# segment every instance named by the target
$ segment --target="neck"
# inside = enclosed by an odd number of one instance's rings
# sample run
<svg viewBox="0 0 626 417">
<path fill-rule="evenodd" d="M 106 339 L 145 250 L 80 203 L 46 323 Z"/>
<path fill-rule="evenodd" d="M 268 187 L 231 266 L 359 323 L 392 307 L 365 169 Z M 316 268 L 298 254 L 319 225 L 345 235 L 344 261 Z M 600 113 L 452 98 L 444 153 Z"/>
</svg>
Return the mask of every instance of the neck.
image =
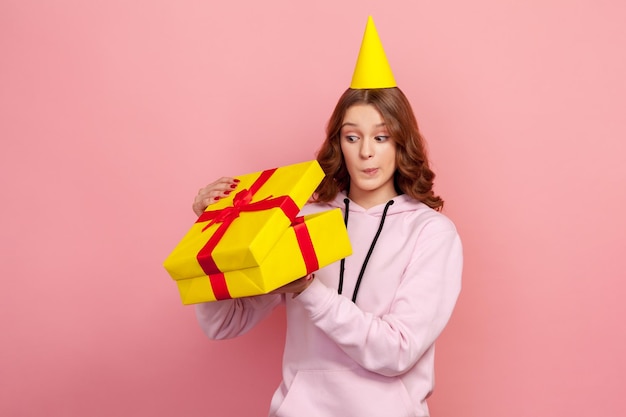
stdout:
<svg viewBox="0 0 626 417">
<path fill-rule="evenodd" d="M 361 193 L 349 191 L 347 195 L 349 199 L 363 208 L 368 209 L 387 202 L 398 195 L 394 190 L 390 192 L 380 192 L 376 193 L 370 192 Z"/>
</svg>

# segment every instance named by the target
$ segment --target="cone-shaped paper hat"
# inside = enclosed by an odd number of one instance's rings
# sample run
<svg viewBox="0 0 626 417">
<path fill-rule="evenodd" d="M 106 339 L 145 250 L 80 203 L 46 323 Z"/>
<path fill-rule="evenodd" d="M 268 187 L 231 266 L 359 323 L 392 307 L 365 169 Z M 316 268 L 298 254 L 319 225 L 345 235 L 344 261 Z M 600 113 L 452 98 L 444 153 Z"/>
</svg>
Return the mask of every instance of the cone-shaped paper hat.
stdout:
<svg viewBox="0 0 626 417">
<path fill-rule="evenodd" d="M 350 88 L 355 89 L 391 88 L 397 86 L 375 26 L 372 17 L 370 16 L 367 23 L 360 50 L 353 76 Z"/>
</svg>

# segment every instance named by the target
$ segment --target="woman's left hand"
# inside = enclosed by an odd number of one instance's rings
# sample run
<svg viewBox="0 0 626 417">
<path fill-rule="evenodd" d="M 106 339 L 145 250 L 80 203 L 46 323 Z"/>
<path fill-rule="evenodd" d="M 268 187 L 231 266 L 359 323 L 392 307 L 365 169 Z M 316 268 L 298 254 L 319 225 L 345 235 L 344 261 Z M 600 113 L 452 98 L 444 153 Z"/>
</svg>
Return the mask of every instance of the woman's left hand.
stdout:
<svg viewBox="0 0 626 417">
<path fill-rule="evenodd" d="M 271 292 L 271 294 L 286 294 L 291 293 L 293 298 L 294 298 L 306 289 L 310 285 L 314 278 L 314 274 L 309 274 L 309 275 L 287 284 Z"/>
</svg>

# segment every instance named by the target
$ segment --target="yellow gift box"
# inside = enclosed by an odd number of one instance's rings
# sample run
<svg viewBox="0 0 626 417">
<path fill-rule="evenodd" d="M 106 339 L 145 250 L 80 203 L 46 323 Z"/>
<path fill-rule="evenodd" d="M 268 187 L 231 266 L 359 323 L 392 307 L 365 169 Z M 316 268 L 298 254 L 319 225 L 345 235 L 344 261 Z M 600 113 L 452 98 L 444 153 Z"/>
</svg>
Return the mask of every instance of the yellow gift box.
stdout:
<svg viewBox="0 0 626 417">
<path fill-rule="evenodd" d="M 259 266 L 200 277 L 176 280 L 183 304 L 192 304 L 226 298 L 237 298 L 264 294 L 350 255 L 352 251 L 340 208 L 328 211 L 297 218 L 293 225 L 286 231 Z M 222 294 L 229 294 L 225 298 Z"/>
<path fill-rule="evenodd" d="M 231 195 L 209 206 L 175 248 L 164 262 L 164 266 L 173 279 L 178 280 L 204 276 L 234 270 L 244 269 L 258 266 L 290 225 L 325 175 L 318 162 L 314 160 L 236 177 L 239 181 L 238 186 Z"/>
</svg>

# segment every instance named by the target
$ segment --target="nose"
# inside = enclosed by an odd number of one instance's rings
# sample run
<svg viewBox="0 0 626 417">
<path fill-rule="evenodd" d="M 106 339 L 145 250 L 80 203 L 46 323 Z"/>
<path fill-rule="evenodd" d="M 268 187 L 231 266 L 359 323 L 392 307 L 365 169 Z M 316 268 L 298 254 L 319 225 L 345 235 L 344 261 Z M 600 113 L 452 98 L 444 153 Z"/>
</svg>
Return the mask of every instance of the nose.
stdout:
<svg viewBox="0 0 626 417">
<path fill-rule="evenodd" d="M 367 159 L 371 158 L 374 154 L 374 149 L 373 144 L 369 139 L 361 140 L 360 155 L 363 159 Z"/>
</svg>

